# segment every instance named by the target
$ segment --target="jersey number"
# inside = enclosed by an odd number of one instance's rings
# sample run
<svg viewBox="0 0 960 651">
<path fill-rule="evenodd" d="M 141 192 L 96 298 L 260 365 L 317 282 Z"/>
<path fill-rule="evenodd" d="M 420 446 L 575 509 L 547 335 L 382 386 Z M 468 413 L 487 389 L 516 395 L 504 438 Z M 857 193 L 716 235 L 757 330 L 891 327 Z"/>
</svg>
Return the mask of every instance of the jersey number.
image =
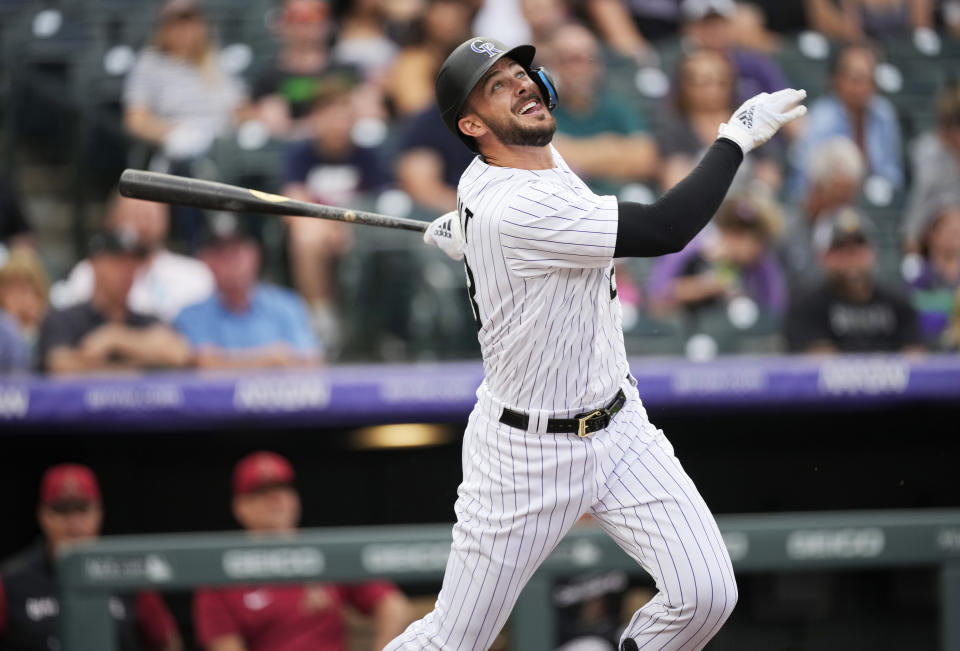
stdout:
<svg viewBox="0 0 960 651">
<path fill-rule="evenodd" d="M 476 299 L 476 285 L 473 273 L 467 261 L 466 257 L 464 257 L 464 264 L 467 278 L 469 299 L 477 327 L 478 331 L 481 329 L 481 323 L 480 319 L 479 306 Z"/>
<path fill-rule="evenodd" d="M 481 324 L 479 310 L 479 306 L 476 300 L 476 285 L 473 273 L 465 256 L 464 261 L 468 285 L 468 295 L 478 331 L 481 329 Z M 471 219 L 474 215 L 472 211 L 468 208 L 464 207 L 464 216 L 465 214 L 463 233 L 464 231 L 464 241 L 468 242 L 468 227 Z"/>
</svg>

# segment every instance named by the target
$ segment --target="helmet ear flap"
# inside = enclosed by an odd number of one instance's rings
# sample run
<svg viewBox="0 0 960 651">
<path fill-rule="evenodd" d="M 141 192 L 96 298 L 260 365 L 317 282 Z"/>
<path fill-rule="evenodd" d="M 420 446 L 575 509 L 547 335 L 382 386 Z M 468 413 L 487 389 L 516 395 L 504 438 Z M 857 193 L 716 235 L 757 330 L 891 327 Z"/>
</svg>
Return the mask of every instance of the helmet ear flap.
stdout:
<svg viewBox="0 0 960 651">
<path fill-rule="evenodd" d="M 552 111 L 559 105 L 559 95 L 551 75 L 547 69 L 543 67 L 538 67 L 530 71 L 533 78 L 542 92 L 547 105 L 548 110 Z"/>
</svg>

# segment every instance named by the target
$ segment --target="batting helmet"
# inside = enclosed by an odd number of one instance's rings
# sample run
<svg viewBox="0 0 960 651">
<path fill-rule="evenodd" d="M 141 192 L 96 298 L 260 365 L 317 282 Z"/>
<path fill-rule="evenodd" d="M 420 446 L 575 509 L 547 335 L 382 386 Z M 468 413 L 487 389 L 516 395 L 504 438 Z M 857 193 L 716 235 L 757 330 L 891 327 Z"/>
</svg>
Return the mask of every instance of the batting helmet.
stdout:
<svg viewBox="0 0 960 651">
<path fill-rule="evenodd" d="M 492 38 L 476 37 L 467 40 L 456 48 L 446 59 L 441 67 L 436 80 L 436 98 L 444 124 L 473 151 L 479 152 L 475 140 L 461 132 L 458 126 L 462 108 L 472 90 L 487 71 L 503 57 L 512 59 L 524 67 L 540 89 L 547 107 L 551 111 L 557 106 L 559 99 L 556 89 L 548 72 L 543 68 L 531 68 L 536 49 L 531 45 L 522 45 L 509 49 L 501 42 Z"/>
</svg>

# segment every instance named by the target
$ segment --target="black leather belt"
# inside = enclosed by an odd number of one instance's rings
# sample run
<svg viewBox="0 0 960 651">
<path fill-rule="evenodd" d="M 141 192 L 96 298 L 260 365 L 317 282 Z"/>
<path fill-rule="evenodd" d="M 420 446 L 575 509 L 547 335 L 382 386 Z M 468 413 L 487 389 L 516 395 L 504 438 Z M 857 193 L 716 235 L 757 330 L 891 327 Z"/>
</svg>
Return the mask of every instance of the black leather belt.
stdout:
<svg viewBox="0 0 960 651">
<path fill-rule="evenodd" d="M 546 433 L 575 433 L 582 437 L 607 427 L 613 415 L 620 411 L 626 401 L 626 396 L 621 388 L 615 396 L 605 407 L 588 412 L 581 413 L 570 419 L 548 419 Z M 500 418 L 500 422 L 514 428 L 527 430 L 529 422 L 529 415 L 506 408 L 504 408 Z"/>
</svg>

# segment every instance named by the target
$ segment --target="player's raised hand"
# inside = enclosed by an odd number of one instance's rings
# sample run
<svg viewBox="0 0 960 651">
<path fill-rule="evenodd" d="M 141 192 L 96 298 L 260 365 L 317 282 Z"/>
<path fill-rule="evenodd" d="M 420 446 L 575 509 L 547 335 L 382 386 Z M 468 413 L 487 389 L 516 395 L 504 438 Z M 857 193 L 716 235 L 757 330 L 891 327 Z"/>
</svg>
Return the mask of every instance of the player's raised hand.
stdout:
<svg viewBox="0 0 960 651">
<path fill-rule="evenodd" d="M 454 260 L 463 260 L 463 246 L 464 242 L 457 211 L 451 211 L 434 220 L 423 234 L 424 243 L 435 245 L 443 251 Z"/>
<path fill-rule="evenodd" d="M 806 91 L 787 88 L 771 94 L 761 93 L 744 102 L 734 113 L 728 122 L 721 124 L 719 128 L 719 136 L 727 138 L 737 143 L 745 154 L 769 140 L 781 126 L 805 114 L 807 110 L 801 103 L 806 96 Z"/>
</svg>

